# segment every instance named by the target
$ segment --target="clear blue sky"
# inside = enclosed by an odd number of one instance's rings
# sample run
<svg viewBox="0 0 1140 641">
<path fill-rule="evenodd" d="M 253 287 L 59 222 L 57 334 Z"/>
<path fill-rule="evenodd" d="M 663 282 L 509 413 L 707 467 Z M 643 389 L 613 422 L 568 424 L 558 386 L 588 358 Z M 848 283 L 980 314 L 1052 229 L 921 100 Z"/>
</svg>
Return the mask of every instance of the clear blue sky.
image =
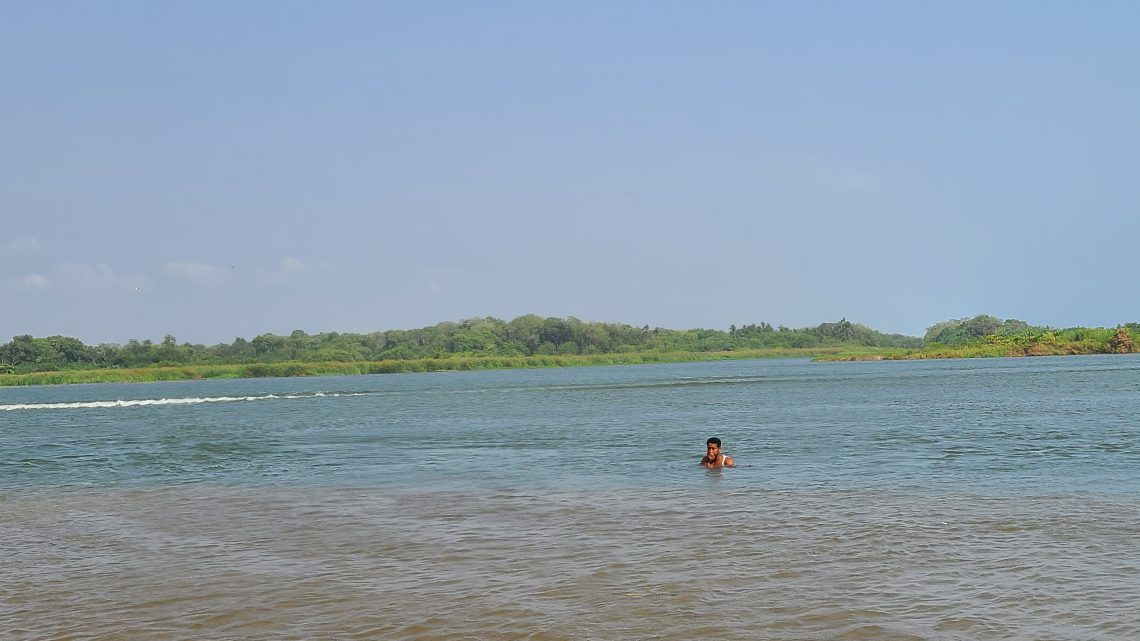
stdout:
<svg viewBox="0 0 1140 641">
<path fill-rule="evenodd" d="M 845 317 L 883 331 L 920 335 L 937 321 L 985 313 L 1057 327 L 1140 321 L 1136 252 L 1140 230 L 1140 3 L 672 2 L 107 2 L 4 2 L 0 18 L 0 343 L 15 334 L 71 335 L 96 344 L 174 335 L 182 342 L 213 343 L 270 332 L 370 331 L 415 327 L 476 316 L 514 317 L 525 313 L 676 328 L 719 328 L 763 321 L 800 328 Z"/>
</svg>

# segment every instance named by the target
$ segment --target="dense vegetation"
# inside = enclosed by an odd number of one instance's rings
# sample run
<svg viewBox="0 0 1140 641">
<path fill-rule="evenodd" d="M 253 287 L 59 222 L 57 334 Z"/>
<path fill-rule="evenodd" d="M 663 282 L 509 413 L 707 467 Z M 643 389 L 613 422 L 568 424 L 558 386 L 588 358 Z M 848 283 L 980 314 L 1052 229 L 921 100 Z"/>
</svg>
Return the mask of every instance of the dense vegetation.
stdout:
<svg viewBox="0 0 1140 641">
<path fill-rule="evenodd" d="M 19 335 L 0 347 L 0 385 L 351 374 L 622 364 L 739 358 L 807 356 L 838 360 L 943 358 L 1118 353 L 1136 352 L 1133 335 L 1140 331 L 1140 323 L 1130 323 L 1113 328 L 1037 328 L 1023 321 L 986 316 L 949 320 L 930 327 L 923 339 L 879 332 L 845 320 L 797 330 L 765 323 L 729 327 L 728 331 L 703 329 L 676 330 L 528 315 L 509 321 L 487 318 L 442 323 L 426 328 L 358 334 L 332 332 L 310 335 L 298 329 L 287 336 L 268 334 L 214 346 L 180 343 L 171 335 L 159 343 L 131 340 L 124 344 L 87 345 L 72 337 Z"/>
<path fill-rule="evenodd" d="M 720 330 L 706 329 L 676 330 L 609 323 L 584 322 L 577 319 L 526 315 L 509 321 L 487 318 L 441 323 L 431 327 L 360 334 L 330 332 L 312 335 L 298 329 L 287 336 L 263 334 L 249 340 L 238 338 L 233 343 L 210 346 L 178 342 L 172 335 L 159 342 L 131 340 L 124 344 L 87 345 L 74 338 L 62 336 L 36 337 L 20 335 L 0 347 L 0 373 L 20 373 L 86 369 L 127 369 L 159 366 L 269 364 L 289 362 L 322 363 L 355 363 L 457 358 L 488 358 L 649 353 L 708 353 L 752 350 L 815 349 L 834 347 L 920 347 L 919 338 L 884 334 L 844 319 L 810 328 L 792 329 L 762 323 Z"/>
<path fill-rule="evenodd" d="M 1012 319 L 1003 320 L 987 315 L 980 315 L 973 318 L 948 320 L 929 327 L 923 338 L 924 344 L 961 345 L 992 335 L 1008 335 L 1030 329 L 1030 325 L 1023 321 Z"/>
<path fill-rule="evenodd" d="M 1131 353 L 1137 349 L 1132 337 L 1140 330 L 1140 323 L 1129 323 L 1113 328 L 1091 328 L 1079 327 L 1060 329 L 1032 326 L 1023 321 L 1012 319 L 1002 320 L 988 315 L 981 315 L 973 318 L 949 320 L 930 327 L 924 337 L 924 346 L 920 349 L 884 350 L 876 354 L 833 355 L 825 358 L 851 360 L 871 358 L 904 359 L 994 357 Z"/>
</svg>

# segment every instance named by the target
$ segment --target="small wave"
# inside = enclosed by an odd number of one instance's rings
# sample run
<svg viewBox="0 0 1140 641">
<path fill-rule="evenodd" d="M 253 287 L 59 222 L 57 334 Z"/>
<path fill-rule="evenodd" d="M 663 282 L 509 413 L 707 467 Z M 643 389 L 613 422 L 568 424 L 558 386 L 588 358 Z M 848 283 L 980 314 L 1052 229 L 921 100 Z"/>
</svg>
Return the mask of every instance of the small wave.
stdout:
<svg viewBox="0 0 1140 641">
<path fill-rule="evenodd" d="M 317 392 L 310 394 L 296 394 L 282 395 L 272 394 L 248 396 L 197 397 L 174 398 L 84 401 L 72 402 L 28 403 L 0 405 L 0 411 L 59 409 L 127 408 L 132 407 L 173 405 L 192 405 L 206 403 L 218 403 L 275 400 L 359 396 L 374 395 L 368 392 L 352 393 L 333 393 Z"/>
</svg>

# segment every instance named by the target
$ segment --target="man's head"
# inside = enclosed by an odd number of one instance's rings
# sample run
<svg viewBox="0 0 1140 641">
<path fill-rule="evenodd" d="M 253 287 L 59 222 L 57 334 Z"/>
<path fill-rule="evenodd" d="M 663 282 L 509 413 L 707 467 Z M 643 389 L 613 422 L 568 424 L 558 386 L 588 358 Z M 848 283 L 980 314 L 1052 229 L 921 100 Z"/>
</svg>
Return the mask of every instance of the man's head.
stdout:
<svg viewBox="0 0 1140 641">
<path fill-rule="evenodd" d="M 707 451 L 707 456 L 709 460 L 715 460 L 720 453 L 721 441 L 718 437 L 711 437 L 706 441 Z"/>
</svg>

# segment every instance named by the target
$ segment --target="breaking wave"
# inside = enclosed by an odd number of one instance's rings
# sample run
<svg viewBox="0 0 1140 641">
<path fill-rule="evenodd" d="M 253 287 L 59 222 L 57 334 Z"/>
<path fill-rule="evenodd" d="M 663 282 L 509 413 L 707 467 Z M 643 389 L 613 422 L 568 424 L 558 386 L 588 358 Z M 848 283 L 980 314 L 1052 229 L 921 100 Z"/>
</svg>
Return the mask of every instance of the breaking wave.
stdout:
<svg viewBox="0 0 1140 641">
<path fill-rule="evenodd" d="M 0 411 L 108 408 L 120 408 L 171 405 L 192 405 L 206 403 L 220 403 L 254 401 L 332 397 L 369 396 L 373 393 L 331 393 L 317 392 L 309 394 L 275 394 L 243 396 L 197 397 L 177 398 L 110 400 L 40 403 L 21 403 L 0 405 Z"/>
</svg>

